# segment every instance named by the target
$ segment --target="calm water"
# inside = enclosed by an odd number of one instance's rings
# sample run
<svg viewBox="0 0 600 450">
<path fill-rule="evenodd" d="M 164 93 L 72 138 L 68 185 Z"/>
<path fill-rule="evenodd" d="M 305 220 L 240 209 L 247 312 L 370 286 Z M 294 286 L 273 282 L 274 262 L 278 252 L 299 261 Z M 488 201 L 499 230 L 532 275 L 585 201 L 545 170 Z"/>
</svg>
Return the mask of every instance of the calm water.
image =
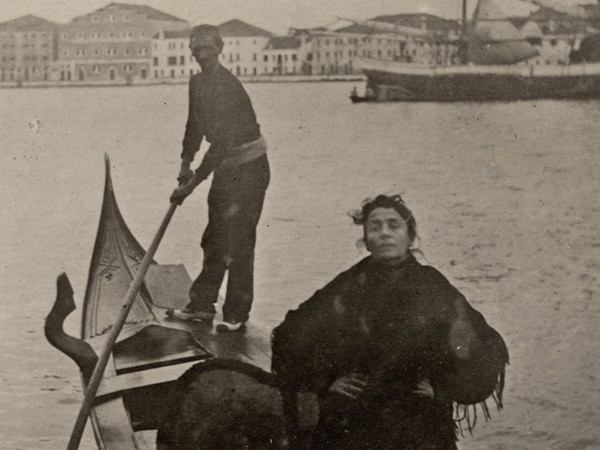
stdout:
<svg viewBox="0 0 600 450">
<path fill-rule="evenodd" d="M 600 394 L 598 346 L 600 339 L 600 234 L 600 158 L 598 154 L 600 102 L 553 102 L 549 101 L 482 104 L 350 104 L 347 98 L 352 83 L 306 84 L 253 84 L 247 86 L 269 144 L 273 175 L 260 228 L 257 255 L 256 301 L 252 319 L 268 329 L 280 321 L 287 311 L 364 255 L 354 246 L 361 232 L 351 224 L 345 212 L 357 207 L 365 196 L 401 191 L 417 217 L 423 250 L 428 262 L 442 270 L 504 336 L 511 352 L 504 409 L 460 442 L 463 449 L 600 449 Z M 103 183 L 103 153 L 110 153 L 116 193 L 125 219 L 140 242 L 147 247 L 168 206 L 167 197 L 174 188 L 187 105 L 186 85 L 154 87 L 0 90 L 0 168 L 2 216 L 0 347 L 4 360 L 0 370 L 0 449 L 63 449 L 82 398 L 76 366 L 45 342 L 42 323 L 55 297 L 55 277 L 64 270 L 70 276 L 80 308 L 99 215 Z M 156 257 L 162 263 L 183 262 L 194 277 L 200 268 L 200 236 L 206 221 L 206 185 L 202 185 L 176 214 Z M 66 324 L 73 333 L 78 333 L 79 309 Z M 95 448 L 88 428 L 82 448 Z"/>
</svg>

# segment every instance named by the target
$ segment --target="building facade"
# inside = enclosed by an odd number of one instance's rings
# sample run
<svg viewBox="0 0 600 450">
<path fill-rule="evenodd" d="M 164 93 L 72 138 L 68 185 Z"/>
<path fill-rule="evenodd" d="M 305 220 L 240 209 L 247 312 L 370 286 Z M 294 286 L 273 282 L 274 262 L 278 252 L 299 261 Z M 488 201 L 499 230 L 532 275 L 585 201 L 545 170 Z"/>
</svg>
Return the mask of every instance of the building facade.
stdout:
<svg viewBox="0 0 600 450">
<path fill-rule="evenodd" d="M 61 81 L 132 83 L 136 81 L 147 80 L 151 77 L 152 63 L 152 40 L 154 35 L 161 30 L 179 30 L 189 28 L 189 24 L 183 20 L 146 6 L 112 3 L 105 7 L 88 14 L 76 18 L 69 23 L 61 27 L 58 37 L 58 76 Z"/>
<path fill-rule="evenodd" d="M 156 34 L 152 42 L 152 79 L 167 82 L 187 79 L 192 75 L 200 71 L 200 68 L 192 56 L 189 47 L 190 28 L 177 31 L 162 31 Z"/>
<path fill-rule="evenodd" d="M 264 55 L 263 52 L 273 34 L 272 33 L 237 19 L 236 18 L 219 25 L 219 30 L 224 42 L 224 48 L 221 57 L 221 64 L 237 76 L 257 76 L 265 73 Z"/>
<path fill-rule="evenodd" d="M 271 38 L 272 33 L 234 18 L 218 26 L 221 35 L 224 43 L 224 48 L 219 58 L 222 65 L 236 75 L 241 77 L 258 76 L 270 73 L 272 64 L 265 64 L 265 49 Z M 180 81 L 200 71 L 200 67 L 191 55 L 189 44 L 190 28 L 176 31 L 162 31 L 156 34 L 152 43 L 152 78 L 161 82 Z"/>
<path fill-rule="evenodd" d="M 339 27 L 333 29 L 325 27 L 307 30 L 294 30 L 293 34 L 301 40 L 300 54 L 304 56 L 302 63 L 303 73 L 313 75 L 361 74 L 360 60 L 364 58 L 395 61 L 435 66 L 457 64 L 459 60 L 459 34 L 449 21 L 440 18 L 436 23 L 432 18 L 436 16 L 428 16 L 429 21 L 416 19 L 410 14 L 411 20 L 406 24 L 399 19 L 401 16 L 391 16 L 396 22 L 371 20 Z M 418 28 L 410 26 L 413 22 L 418 23 Z M 429 29 L 432 24 L 436 24 L 437 28 Z"/>
<path fill-rule="evenodd" d="M 301 64 L 301 70 L 304 75 L 329 75 L 358 73 L 358 69 L 354 65 L 354 61 L 358 54 L 358 41 L 361 37 L 353 33 L 346 33 L 321 29 L 314 29 L 310 30 L 295 30 L 295 36 L 300 40 L 300 47 L 299 54 L 302 59 Z"/>
<path fill-rule="evenodd" d="M 589 22 L 584 18 L 571 16 L 545 7 L 541 7 L 527 18 L 524 24 L 518 27 L 522 34 L 539 52 L 538 56 L 530 60 L 528 64 L 545 65 L 565 65 L 570 63 L 570 55 L 573 50 L 577 50 L 581 42 L 589 30 Z"/>
<path fill-rule="evenodd" d="M 302 73 L 301 52 L 301 40 L 293 36 L 274 36 L 268 42 L 263 52 L 263 57 L 264 69 L 263 74 L 278 75 L 296 75 Z"/>
<path fill-rule="evenodd" d="M 54 78 L 54 68 L 57 57 L 57 30 L 60 25 L 32 15 L 28 15 L 0 24 L 0 82 L 13 82 L 46 81 Z"/>
</svg>

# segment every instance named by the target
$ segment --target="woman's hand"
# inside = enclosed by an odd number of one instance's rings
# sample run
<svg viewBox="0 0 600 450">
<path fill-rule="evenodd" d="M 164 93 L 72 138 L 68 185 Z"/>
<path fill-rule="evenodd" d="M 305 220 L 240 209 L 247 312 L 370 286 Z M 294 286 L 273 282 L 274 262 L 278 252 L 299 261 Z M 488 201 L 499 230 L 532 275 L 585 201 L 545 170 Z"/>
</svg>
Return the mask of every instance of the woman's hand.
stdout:
<svg viewBox="0 0 600 450">
<path fill-rule="evenodd" d="M 364 380 L 364 377 L 360 375 L 352 373 L 352 374 L 342 376 L 336 379 L 329 388 L 329 392 L 346 396 L 352 399 L 356 400 L 363 391 L 367 384 Z"/>
<path fill-rule="evenodd" d="M 434 398 L 435 394 L 430 382 L 427 378 L 425 378 L 417 385 L 416 389 L 412 391 L 413 394 L 417 394 L 417 395 L 430 398 Z"/>
</svg>

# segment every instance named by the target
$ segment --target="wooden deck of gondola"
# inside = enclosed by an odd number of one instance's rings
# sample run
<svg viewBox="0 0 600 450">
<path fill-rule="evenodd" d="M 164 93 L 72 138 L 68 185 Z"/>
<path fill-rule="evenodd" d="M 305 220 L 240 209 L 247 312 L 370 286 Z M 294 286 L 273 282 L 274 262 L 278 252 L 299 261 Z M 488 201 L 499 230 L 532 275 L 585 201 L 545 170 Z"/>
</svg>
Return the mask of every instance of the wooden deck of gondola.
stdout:
<svg viewBox="0 0 600 450">
<path fill-rule="evenodd" d="M 250 323 L 243 333 L 235 333 L 219 334 L 215 332 L 214 325 L 209 326 L 198 323 L 171 320 L 167 319 L 164 324 L 168 328 L 189 332 L 200 344 L 206 352 L 204 356 L 189 352 L 173 365 L 170 360 L 164 361 L 171 364 L 162 364 L 158 362 L 147 368 L 140 370 L 141 366 L 148 365 L 143 360 L 138 366 L 132 365 L 121 365 L 113 363 L 113 367 L 119 367 L 111 377 L 106 374 L 100 386 L 97 397 L 101 398 L 106 395 L 122 392 L 132 387 L 134 388 L 173 380 L 170 375 L 182 371 L 178 368 L 190 367 L 200 361 L 211 358 L 236 359 L 250 363 L 268 371 L 270 364 L 268 338 L 263 332 Z M 86 341 L 99 351 L 102 347 L 104 338 L 97 338 Z M 115 380 L 129 380 L 136 380 L 130 383 Z"/>
<path fill-rule="evenodd" d="M 194 365 L 213 358 L 236 359 L 248 362 L 267 370 L 270 366 L 270 353 L 268 336 L 256 326 L 249 323 L 244 333 L 232 333 L 222 334 L 216 333 L 214 324 L 191 321 L 172 320 L 166 316 L 166 310 L 160 309 L 157 315 L 162 325 L 169 329 L 189 332 L 201 345 L 206 350 L 205 357 L 199 356 L 192 360 L 183 360 L 182 362 L 139 370 L 129 367 L 126 373 L 117 373 L 117 365 L 112 356 L 96 396 L 96 403 L 92 412 L 93 417 L 92 421 L 100 448 L 111 449 L 146 449 L 154 448 L 153 441 L 148 448 L 139 442 L 136 424 L 132 423 L 124 398 L 129 395 L 135 396 L 136 391 L 163 385 L 173 382 Z M 86 340 L 99 352 L 102 347 L 104 337 Z M 157 398 L 157 407 L 161 399 Z"/>
</svg>

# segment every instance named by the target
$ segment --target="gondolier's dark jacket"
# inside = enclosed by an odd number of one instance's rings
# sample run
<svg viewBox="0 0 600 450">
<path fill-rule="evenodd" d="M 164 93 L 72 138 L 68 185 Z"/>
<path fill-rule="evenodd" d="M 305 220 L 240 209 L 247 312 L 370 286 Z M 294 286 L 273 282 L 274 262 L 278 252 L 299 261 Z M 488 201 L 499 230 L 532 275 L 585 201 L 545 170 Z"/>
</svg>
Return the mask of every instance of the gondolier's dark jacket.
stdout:
<svg viewBox="0 0 600 450">
<path fill-rule="evenodd" d="M 249 97 L 241 83 L 229 70 L 220 65 L 213 73 L 198 73 L 191 77 L 189 85 L 189 109 L 181 157 L 183 161 L 192 162 L 204 137 L 211 145 L 196 172 L 200 175 L 201 179 L 207 178 L 219 165 L 224 159 L 235 155 L 235 148 L 243 144 L 257 140 L 260 136 L 260 128 Z"/>
<path fill-rule="evenodd" d="M 356 412 L 361 417 L 363 432 L 373 428 L 387 417 L 392 417 L 395 429 L 404 429 L 400 442 L 408 447 L 389 445 L 393 448 L 416 448 L 415 442 L 420 439 L 434 439 L 436 434 L 450 449 L 454 438 L 453 407 L 464 412 L 465 406 L 481 402 L 493 394 L 500 402 L 504 381 L 504 368 L 508 361 L 508 352 L 502 338 L 448 281 L 442 274 L 432 267 L 421 265 L 412 255 L 398 266 L 382 265 L 369 256 L 338 276 L 295 310 L 288 312 L 284 322 L 274 330 L 272 344 L 272 370 L 295 390 L 316 392 L 328 410 L 327 402 L 337 403 L 336 421 L 346 413 Z M 332 398 L 327 389 L 338 377 L 358 372 L 366 377 L 369 385 L 357 401 Z M 416 396 L 413 392 L 424 378 L 429 381 L 435 393 L 434 399 Z M 467 348 L 457 352 L 451 346 L 453 332 L 463 333 Z M 418 435 L 413 443 L 410 436 Z M 485 415 L 488 406 L 483 405 Z"/>
</svg>

